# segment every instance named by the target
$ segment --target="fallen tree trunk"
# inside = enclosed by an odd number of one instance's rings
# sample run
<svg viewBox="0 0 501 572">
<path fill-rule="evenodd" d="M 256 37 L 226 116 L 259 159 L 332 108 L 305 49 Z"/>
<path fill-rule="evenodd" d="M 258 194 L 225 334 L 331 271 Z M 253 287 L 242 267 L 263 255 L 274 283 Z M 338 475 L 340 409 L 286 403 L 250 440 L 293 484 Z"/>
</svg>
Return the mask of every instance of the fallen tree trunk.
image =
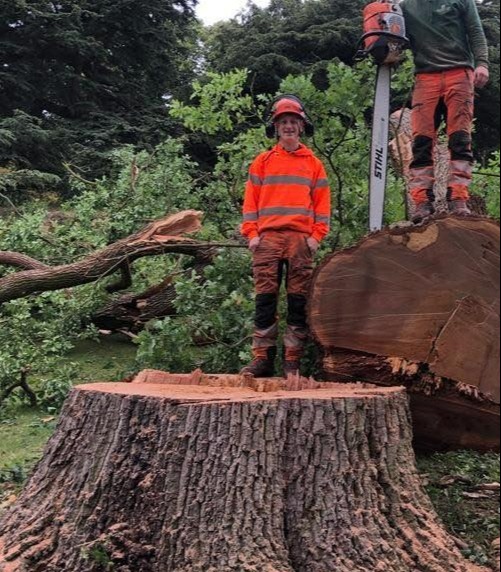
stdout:
<svg viewBox="0 0 501 572">
<path fill-rule="evenodd" d="M 176 315 L 177 311 L 174 303 L 177 295 L 173 277 L 167 277 L 162 283 L 158 284 L 139 294 L 125 294 L 111 301 L 104 307 L 94 314 L 91 319 L 93 324 L 101 330 L 116 331 L 125 331 L 133 333 L 139 333 L 150 320 Z M 204 271 L 212 262 L 214 257 L 213 248 L 197 252 L 194 256 L 193 265 L 186 269 L 186 272 L 194 272 L 200 281 L 203 281 Z"/>
<path fill-rule="evenodd" d="M 367 379 L 374 383 L 402 385 L 412 388 L 417 444 L 435 448 L 470 446 L 481 449 L 499 449 L 499 225 L 490 219 L 442 217 L 423 227 L 409 227 L 387 230 L 370 236 L 356 247 L 333 255 L 318 270 L 314 280 L 310 310 L 310 324 L 315 337 L 324 350 L 324 367 L 326 379 L 336 380 Z"/>
<path fill-rule="evenodd" d="M 13 265 L 26 268 L 26 270 L 8 275 L 0 280 L 0 304 L 12 300 L 22 298 L 34 293 L 57 290 L 94 282 L 129 267 L 134 261 L 142 257 L 172 252 L 192 255 L 204 248 L 210 248 L 211 246 L 180 236 L 198 231 L 201 227 L 202 212 L 197 211 L 186 211 L 168 216 L 152 223 L 142 230 L 74 263 L 55 267 L 47 266 L 17 253 L 0 252 L 0 265 Z"/>
<path fill-rule="evenodd" d="M 415 466 L 407 397 L 402 389 L 319 384 L 310 380 L 256 380 L 230 376 L 174 376 L 148 371 L 134 383 L 89 385 L 76 388 L 67 402 L 57 430 L 19 500 L 0 523 L 0 572 L 86 572 L 109 569 L 125 572 L 327 572 L 470 572 L 482 570 L 464 559 L 440 523 L 422 486 Z"/>
</svg>

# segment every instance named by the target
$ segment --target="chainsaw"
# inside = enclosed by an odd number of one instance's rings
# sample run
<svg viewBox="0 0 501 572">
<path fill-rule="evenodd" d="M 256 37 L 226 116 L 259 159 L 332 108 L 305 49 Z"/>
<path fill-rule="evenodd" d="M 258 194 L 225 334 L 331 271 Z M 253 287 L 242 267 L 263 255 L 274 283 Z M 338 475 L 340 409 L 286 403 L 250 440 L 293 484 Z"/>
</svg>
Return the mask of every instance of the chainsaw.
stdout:
<svg viewBox="0 0 501 572">
<path fill-rule="evenodd" d="M 409 42 L 406 36 L 406 28 L 404 16 L 398 0 L 388 0 L 370 3 L 364 10 L 364 34 L 360 41 L 356 59 L 372 58 L 378 67 L 377 75 L 372 135 L 370 183 L 370 198 L 369 219 L 370 231 L 380 230 L 383 226 L 384 208 L 387 178 L 391 85 L 392 70 L 401 61 L 403 50 L 408 47 Z"/>
</svg>

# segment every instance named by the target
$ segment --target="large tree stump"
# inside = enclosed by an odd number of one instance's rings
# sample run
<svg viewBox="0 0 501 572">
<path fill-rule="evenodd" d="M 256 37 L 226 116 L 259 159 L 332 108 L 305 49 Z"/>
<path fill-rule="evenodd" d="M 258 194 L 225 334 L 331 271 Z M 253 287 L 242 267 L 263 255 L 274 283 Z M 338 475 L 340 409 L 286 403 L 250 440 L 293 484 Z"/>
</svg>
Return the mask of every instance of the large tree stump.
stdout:
<svg viewBox="0 0 501 572">
<path fill-rule="evenodd" d="M 324 350 L 325 379 L 334 380 L 366 380 L 383 385 L 407 385 L 413 393 L 412 402 L 418 444 L 433 448 L 454 447 L 474 447 L 480 449 L 499 449 L 500 362 L 499 357 L 499 224 L 487 218 L 471 218 L 441 217 L 424 226 L 388 229 L 370 236 L 354 248 L 334 254 L 319 269 L 314 280 L 310 314 L 310 322 L 314 335 Z"/>
<path fill-rule="evenodd" d="M 465 561 L 440 523 L 422 487 L 415 465 L 407 396 L 402 389 L 357 385 L 333 385 L 298 379 L 257 381 L 236 376 L 174 376 L 148 371 L 135 382 L 89 385 L 76 388 L 67 402 L 55 435 L 16 505 L 0 522 L 0 572 L 90 572 L 108 570 L 127 572 L 468 572 L 479 569 Z"/>
</svg>

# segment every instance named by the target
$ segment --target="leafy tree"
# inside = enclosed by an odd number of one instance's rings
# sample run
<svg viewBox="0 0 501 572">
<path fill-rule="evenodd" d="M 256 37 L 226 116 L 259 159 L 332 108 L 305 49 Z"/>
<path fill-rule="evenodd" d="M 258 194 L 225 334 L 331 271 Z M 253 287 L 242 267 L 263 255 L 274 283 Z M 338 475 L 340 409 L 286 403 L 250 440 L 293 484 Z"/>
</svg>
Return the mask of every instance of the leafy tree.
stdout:
<svg viewBox="0 0 501 572">
<path fill-rule="evenodd" d="M 276 93 L 282 80 L 289 76 L 307 72 L 315 74 L 316 85 L 324 86 L 326 65 L 336 58 L 348 64 L 352 62 L 356 45 L 361 34 L 362 12 L 366 0 L 272 0 L 268 7 L 260 8 L 250 2 L 247 10 L 231 21 L 218 24 L 206 32 L 207 58 L 208 69 L 221 72 L 225 72 L 241 67 L 243 61 L 250 72 L 250 82 L 255 93 Z"/>
<path fill-rule="evenodd" d="M 0 73 L 0 165 L 17 168 L 64 174 L 63 162 L 68 161 L 83 169 L 86 176 L 92 178 L 103 173 L 108 165 L 106 152 L 123 144 L 151 146 L 161 141 L 174 128 L 166 112 L 166 97 L 182 94 L 183 87 L 192 77 L 190 62 L 190 39 L 194 32 L 194 6 L 197 0 L 152 0 L 147 3 L 128 0 L 95 0 L 52 2 L 41 0 L 0 0 L 0 52 L 3 58 Z"/>
<path fill-rule="evenodd" d="M 94 183 L 89 183 L 77 178 L 72 180 L 74 198 L 54 207 L 41 200 L 35 200 L 18 206 L 16 212 L 0 218 L 0 249 L 22 252 L 49 265 L 56 265 L 71 262 L 137 230 L 150 220 L 184 208 L 192 193 L 191 162 L 185 157 L 181 143 L 168 139 L 151 153 L 144 151 L 138 154 L 129 146 L 113 153 L 113 175 Z M 13 391 L 17 398 L 22 392 L 21 382 L 24 378 L 33 388 L 38 399 L 42 404 L 56 406 L 66 394 L 76 370 L 67 364 L 66 355 L 83 336 L 95 335 L 93 328 L 88 328 L 89 317 L 110 298 L 103 290 L 103 282 L 60 292 L 46 293 L 0 305 L 0 405 Z M 139 261 L 135 267 L 135 284 L 139 291 L 179 270 L 178 261 L 168 257 L 156 257 L 150 261 Z M 0 278 L 11 271 L 8 267 L 0 266 Z"/>
<path fill-rule="evenodd" d="M 368 0 L 273 0 L 267 8 L 260 8 L 252 4 L 237 18 L 216 25 L 206 30 L 204 40 L 207 47 L 207 70 L 225 72 L 241 67 L 243 61 L 250 72 L 246 88 L 254 95 L 275 93 L 285 78 L 291 75 L 310 74 L 316 87 L 326 90 L 328 83 L 327 67 L 329 63 L 338 59 L 349 65 L 353 65 L 353 59 L 362 30 L 362 11 Z M 500 128 L 499 121 L 499 24 L 500 20 L 499 0 L 487 0 L 478 4 L 490 45 L 493 78 L 487 90 L 481 93 L 477 108 L 477 130 L 475 141 L 477 155 L 483 159 L 498 149 Z"/>
<path fill-rule="evenodd" d="M 479 9 L 490 47 L 491 73 L 491 80 L 487 87 L 479 93 L 479 97 L 476 106 L 476 129 L 475 140 L 478 153 L 484 162 L 488 161 L 491 153 L 499 149 L 500 129 L 500 6 L 500 0 L 485 0 L 479 4 Z"/>
</svg>

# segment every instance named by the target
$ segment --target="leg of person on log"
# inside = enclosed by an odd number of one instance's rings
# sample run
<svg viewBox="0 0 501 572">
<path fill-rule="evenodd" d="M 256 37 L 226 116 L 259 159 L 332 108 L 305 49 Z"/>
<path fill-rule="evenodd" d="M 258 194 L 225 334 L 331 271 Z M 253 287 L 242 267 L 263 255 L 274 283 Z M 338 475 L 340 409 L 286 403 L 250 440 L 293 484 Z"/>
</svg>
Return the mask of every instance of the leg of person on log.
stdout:
<svg viewBox="0 0 501 572">
<path fill-rule="evenodd" d="M 471 572 L 479 570 L 464 559 L 441 524 L 423 488 L 415 464 L 407 395 L 402 388 L 376 388 L 360 385 L 321 384 L 308 380 L 265 380 L 260 390 L 251 388 L 262 381 L 234 376 L 204 376 L 201 372 L 184 381 L 164 373 L 165 381 L 97 384 L 75 387 L 62 413 L 60 423 L 32 477 L 12 509 L 0 521 L 0 572 L 279 572 Z"/>
<path fill-rule="evenodd" d="M 284 339 L 285 351 L 284 375 L 299 373 L 300 362 L 308 336 L 306 317 L 306 296 L 312 276 L 313 257 L 321 241 L 328 233 L 330 220 L 330 190 L 324 166 L 300 140 L 304 132 L 313 134 L 313 127 L 300 100 L 294 96 L 283 96 L 276 100 L 267 119 L 267 133 L 271 138 L 278 137 L 278 143 L 273 149 L 258 156 L 251 166 L 245 196 L 242 233 L 249 241 L 249 246 L 254 255 L 254 275 L 257 295 L 255 332 L 253 345 L 254 361 L 242 371 L 257 377 L 268 377 L 273 375 L 277 346 L 278 328 L 277 307 L 284 266 L 287 268 L 288 300 L 289 306 L 287 332 Z"/>
<path fill-rule="evenodd" d="M 272 377 L 274 373 L 274 363 L 277 352 L 277 342 L 279 327 L 277 314 L 280 291 L 284 271 L 287 275 L 288 310 L 287 329 L 284 338 L 284 374 L 297 373 L 300 368 L 300 362 L 309 334 L 306 315 L 307 295 L 313 272 L 313 255 L 307 244 L 307 235 L 296 232 L 270 232 L 262 233 L 259 249 L 254 254 L 254 273 L 256 292 L 256 316 L 253 349 L 255 360 L 244 372 L 251 373 L 256 377 Z"/>
<path fill-rule="evenodd" d="M 420 223 L 435 212 L 433 151 L 442 117 L 446 117 L 451 157 L 451 167 L 448 189 L 449 211 L 462 216 L 471 214 L 468 204 L 474 158 L 472 151 L 472 136 L 475 89 L 484 87 L 489 79 L 489 58 L 487 42 L 475 2 L 470 0 L 461 5 L 449 3 L 441 8 L 447 11 L 446 17 L 435 10 L 423 11 L 421 3 L 414 0 L 406 0 L 402 5 L 412 50 L 414 54 L 417 75 L 413 101 L 414 160 L 412 164 L 410 185 L 412 197 L 417 207 L 413 221 Z"/>
</svg>

